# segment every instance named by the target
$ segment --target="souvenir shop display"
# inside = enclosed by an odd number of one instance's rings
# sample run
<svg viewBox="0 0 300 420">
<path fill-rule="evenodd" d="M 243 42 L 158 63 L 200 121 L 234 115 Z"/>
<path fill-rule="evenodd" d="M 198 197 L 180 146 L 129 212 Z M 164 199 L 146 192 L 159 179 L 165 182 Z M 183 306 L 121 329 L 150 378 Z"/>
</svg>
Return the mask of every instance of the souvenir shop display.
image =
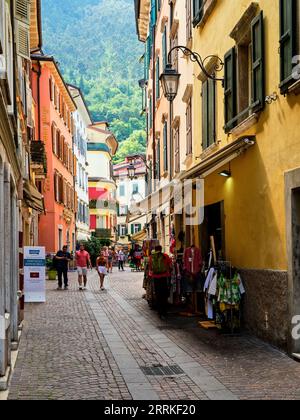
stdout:
<svg viewBox="0 0 300 420">
<path fill-rule="evenodd" d="M 218 261 L 209 269 L 204 286 L 205 298 L 205 306 L 207 318 L 214 321 L 217 326 L 218 325 L 223 332 L 232 334 L 240 331 L 241 324 L 241 306 L 242 298 L 245 293 L 245 289 L 240 275 L 236 269 L 227 261 Z"/>
<path fill-rule="evenodd" d="M 133 248 L 131 250 L 129 255 L 130 259 L 129 265 L 132 271 L 134 271 L 139 272 L 144 270 L 143 263 L 143 251 L 141 247 L 137 244 L 133 244 Z"/>
<path fill-rule="evenodd" d="M 146 296 L 145 297 L 150 307 L 153 308 L 155 307 L 155 296 L 153 283 L 149 275 L 149 259 L 151 255 L 151 254 L 155 249 L 155 247 L 159 245 L 159 241 L 155 239 L 151 239 L 149 240 L 145 240 L 143 244 L 144 264 L 144 275 L 143 288 L 144 288 L 146 292 Z"/>
</svg>

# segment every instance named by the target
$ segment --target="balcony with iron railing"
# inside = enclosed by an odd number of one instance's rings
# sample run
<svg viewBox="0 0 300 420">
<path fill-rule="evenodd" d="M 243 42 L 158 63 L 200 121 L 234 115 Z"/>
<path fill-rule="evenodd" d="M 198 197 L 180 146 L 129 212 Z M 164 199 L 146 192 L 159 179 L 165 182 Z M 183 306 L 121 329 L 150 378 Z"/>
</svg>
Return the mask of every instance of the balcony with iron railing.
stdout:
<svg viewBox="0 0 300 420">
<path fill-rule="evenodd" d="M 95 228 L 94 236 L 99 239 L 108 239 L 112 238 L 113 234 L 113 233 L 112 229 L 98 228 L 96 230 Z"/>
<path fill-rule="evenodd" d="M 100 200 L 93 199 L 95 200 L 90 200 L 89 204 L 89 208 L 91 209 L 106 210 L 110 210 L 116 212 L 117 212 L 117 204 L 116 200 L 108 200 L 98 199 Z"/>
</svg>

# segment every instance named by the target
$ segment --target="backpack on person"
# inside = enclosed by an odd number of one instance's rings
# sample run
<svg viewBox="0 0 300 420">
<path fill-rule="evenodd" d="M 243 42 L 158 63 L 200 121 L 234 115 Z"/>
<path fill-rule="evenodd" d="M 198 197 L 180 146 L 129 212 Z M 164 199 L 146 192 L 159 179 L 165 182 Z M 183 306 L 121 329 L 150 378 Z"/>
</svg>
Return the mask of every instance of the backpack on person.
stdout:
<svg viewBox="0 0 300 420">
<path fill-rule="evenodd" d="M 160 253 L 156 254 L 155 253 L 152 257 L 152 271 L 154 275 L 161 275 L 166 273 L 170 270 L 168 270 L 168 265 L 165 257 L 164 254 Z"/>
</svg>

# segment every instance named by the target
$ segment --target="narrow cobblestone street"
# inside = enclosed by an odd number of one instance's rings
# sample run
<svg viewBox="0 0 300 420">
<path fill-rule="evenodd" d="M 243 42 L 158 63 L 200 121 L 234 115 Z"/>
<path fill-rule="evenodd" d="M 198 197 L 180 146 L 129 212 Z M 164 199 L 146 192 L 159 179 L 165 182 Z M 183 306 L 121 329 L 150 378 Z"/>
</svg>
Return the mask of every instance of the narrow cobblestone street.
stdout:
<svg viewBox="0 0 300 420">
<path fill-rule="evenodd" d="M 142 275 L 135 273 L 114 273 L 110 278 L 110 288 L 104 292 L 99 291 L 97 275 L 95 271 L 90 276 L 89 291 L 78 292 L 75 274 L 71 274 L 71 286 L 68 292 L 55 292 L 56 283 L 47 283 L 47 303 L 43 305 L 28 305 L 16 368 L 12 378 L 9 399 L 47 399 L 154 400 L 257 399 L 300 399 L 300 365 L 277 350 L 251 337 L 222 337 L 215 332 L 198 329 L 196 320 L 178 318 L 172 315 L 167 322 L 160 321 L 155 313 L 149 309 L 146 301 L 142 299 Z M 178 375 L 161 376 L 149 375 L 145 367 L 178 366 Z"/>
</svg>

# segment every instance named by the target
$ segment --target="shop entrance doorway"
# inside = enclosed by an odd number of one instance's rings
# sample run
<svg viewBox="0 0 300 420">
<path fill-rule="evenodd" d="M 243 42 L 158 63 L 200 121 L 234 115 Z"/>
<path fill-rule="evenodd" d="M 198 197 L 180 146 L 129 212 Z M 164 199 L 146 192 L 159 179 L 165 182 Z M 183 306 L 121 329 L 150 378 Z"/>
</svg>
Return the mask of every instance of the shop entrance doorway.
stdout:
<svg viewBox="0 0 300 420">
<path fill-rule="evenodd" d="M 211 242 L 210 238 L 214 237 L 215 246 L 217 257 L 217 259 L 221 260 L 225 259 L 225 226 L 224 205 L 223 201 L 205 207 L 204 215 L 204 219 L 203 223 L 200 228 L 200 241 L 202 252 L 203 257 L 206 259 L 208 255 L 211 248 Z"/>
<path fill-rule="evenodd" d="M 296 356 L 300 359 L 300 329 L 299 325 L 300 305 L 300 168 L 285 173 L 285 193 L 286 215 L 287 250 L 288 274 L 288 314 L 287 325 L 289 330 L 287 339 L 288 343 L 288 350 L 290 354 Z"/>
<path fill-rule="evenodd" d="M 292 190 L 292 218 L 291 222 L 292 240 L 292 262 L 293 292 L 293 311 L 294 315 L 292 318 L 292 323 L 295 316 L 295 323 L 294 321 L 295 328 L 292 334 L 292 337 L 294 341 L 292 348 L 292 352 L 297 352 L 300 358 L 300 338 L 299 334 L 300 332 L 300 328 L 296 324 L 296 317 L 299 326 L 300 304 L 300 188 Z"/>
</svg>

